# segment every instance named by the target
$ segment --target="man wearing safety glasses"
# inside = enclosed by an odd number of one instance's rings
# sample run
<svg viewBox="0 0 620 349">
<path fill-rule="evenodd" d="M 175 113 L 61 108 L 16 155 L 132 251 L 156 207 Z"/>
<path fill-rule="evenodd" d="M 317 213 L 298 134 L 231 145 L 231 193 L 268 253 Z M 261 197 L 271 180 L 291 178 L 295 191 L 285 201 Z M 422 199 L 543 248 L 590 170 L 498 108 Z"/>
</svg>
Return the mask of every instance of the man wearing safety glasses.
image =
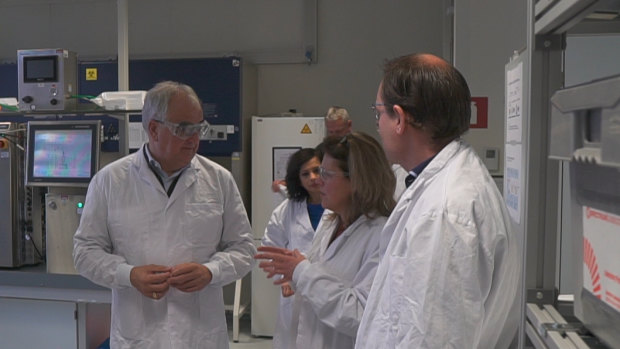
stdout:
<svg viewBox="0 0 620 349">
<path fill-rule="evenodd" d="M 222 292 L 223 286 L 244 276 L 252 267 L 255 250 L 250 233 L 251 229 L 240 195 L 230 172 L 206 158 L 196 154 L 201 136 L 210 126 L 204 119 L 200 100 L 190 86 L 169 81 L 158 84 L 146 94 L 141 122 L 150 139 L 140 150 L 107 166 L 97 173 L 90 184 L 80 224 L 74 238 L 74 259 L 77 271 L 94 282 L 112 289 L 111 346 L 115 348 L 228 348 L 228 338 Z"/>
</svg>

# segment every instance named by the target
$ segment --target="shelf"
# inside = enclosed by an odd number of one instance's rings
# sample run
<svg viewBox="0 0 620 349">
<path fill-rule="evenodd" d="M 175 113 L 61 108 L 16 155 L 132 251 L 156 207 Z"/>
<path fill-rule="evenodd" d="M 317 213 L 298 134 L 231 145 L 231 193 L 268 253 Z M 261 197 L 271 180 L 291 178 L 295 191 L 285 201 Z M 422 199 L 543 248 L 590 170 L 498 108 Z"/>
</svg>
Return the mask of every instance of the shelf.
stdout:
<svg viewBox="0 0 620 349">
<path fill-rule="evenodd" d="M 17 268 L 4 268 L 0 269 L 0 286 L 32 287 L 55 288 L 65 288 L 89 290 L 108 290 L 93 283 L 80 275 L 74 274 L 66 274 L 48 273 L 45 263 L 33 266 L 25 266 Z"/>
<path fill-rule="evenodd" d="M 26 117 L 49 116 L 72 115 L 108 115 L 131 114 L 141 114 L 141 110 L 109 110 L 96 106 L 86 105 L 82 107 L 81 106 L 74 109 L 53 111 L 48 110 L 26 111 L 0 111 L 0 117 L 5 116 L 22 116 Z"/>
<path fill-rule="evenodd" d="M 618 1 L 606 0 L 561 0 L 550 6 L 546 6 L 536 13 L 535 31 L 535 35 L 561 34 L 572 29 L 579 31 L 587 31 L 587 33 L 620 33 L 620 19 L 617 15 L 620 10 L 620 4 Z M 594 20 L 589 17 L 593 15 L 608 17 L 610 19 L 600 19 Z M 585 29 L 576 29 L 581 26 Z"/>
</svg>

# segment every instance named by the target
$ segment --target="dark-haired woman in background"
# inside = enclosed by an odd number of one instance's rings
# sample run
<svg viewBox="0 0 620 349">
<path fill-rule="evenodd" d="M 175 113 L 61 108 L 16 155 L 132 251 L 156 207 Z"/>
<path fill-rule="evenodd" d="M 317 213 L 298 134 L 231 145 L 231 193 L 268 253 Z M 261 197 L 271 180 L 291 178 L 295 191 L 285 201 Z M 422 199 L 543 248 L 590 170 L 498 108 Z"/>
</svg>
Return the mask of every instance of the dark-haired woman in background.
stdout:
<svg viewBox="0 0 620 349">
<path fill-rule="evenodd" d="M 310 148 L 304 148 L 293 154 L 288 161 L 286 177 L 288 199 L 282 202 L 273 212 L 266 228 L 262 242 L 262 246 L 274 246 L 292 250 L 296 249 L 305 254 L 310 249 L 315 232 L 324 211 L 321 205 L 319 173 L 322 157 L 321 151 Z M 296 327 L 297 315 L 293 316 L 293 291 L 289 283 L 283 283 L 281 287 L 281 294 L 277 321 L 273 341 L 273 348 L 277 349 L 281 348 L 286 349 L 294 347 L 295 338 L 291 336 L 291 328 Z"/>
</svg>

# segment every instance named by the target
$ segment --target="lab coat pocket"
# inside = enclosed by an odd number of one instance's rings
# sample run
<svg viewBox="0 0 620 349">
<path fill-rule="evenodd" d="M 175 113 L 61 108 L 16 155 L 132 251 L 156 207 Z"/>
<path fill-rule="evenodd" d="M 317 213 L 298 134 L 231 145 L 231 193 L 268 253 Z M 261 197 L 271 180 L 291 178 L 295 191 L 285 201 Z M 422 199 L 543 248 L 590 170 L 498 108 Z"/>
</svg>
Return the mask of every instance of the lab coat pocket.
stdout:
<svg viewBox="0 0 620 349">
<path fill-rule="evenodd" d="M 145 263 L 145 258 L 144 242 L 153 230 L 153 217 L 157 217 L 157 213 L 150 210 L 140 210 L 123 207 L 119 207 L 109 211 L 108 220 L 108 229 L 116 255 L 117 254 L 125 257 L 130 264 L 139 265 Z"/>
<path fill-rule="evenodd" d="M 142 295 L 134 288 L 125 288 L 121 289 L 116 289 L 117 295 L 113 307 L 112 314 L 119 314 L 112 320 L 118 320 L 116 329 L 123 337 L 131 339 L 139 339 L 145 334 L 144 330 L 143 299 Z"/>
<path fill-rule="evenodd" d="M 221 239 L 223 210 L 221 203 L 213 200 L 202 203 L 192 203 L 186 205 L 186 218 L 183 222 L 183 234 L 186 242 L 195 247 L 211 247 L 217 245 Z"/>
</svg>

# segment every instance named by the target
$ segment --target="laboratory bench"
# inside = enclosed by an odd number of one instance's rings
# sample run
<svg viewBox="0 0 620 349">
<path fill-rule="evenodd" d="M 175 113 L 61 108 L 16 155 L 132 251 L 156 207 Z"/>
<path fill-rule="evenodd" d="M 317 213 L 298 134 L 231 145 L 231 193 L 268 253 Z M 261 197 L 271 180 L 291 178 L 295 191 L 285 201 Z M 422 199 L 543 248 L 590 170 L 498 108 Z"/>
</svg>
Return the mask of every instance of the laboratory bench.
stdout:
<svg viewBox="0 0 620 349">
<path fill-rule="evenodd" d="M 44 263 L 38 265 L 15 268 L 0 268 L 0 336 L 3 348 L 45 347 L 64 348 L 95 348 L 109 336 L 111 293 L 109 289 L 97 285 L 79 275 L 48 273 Z"/>
</svg>

